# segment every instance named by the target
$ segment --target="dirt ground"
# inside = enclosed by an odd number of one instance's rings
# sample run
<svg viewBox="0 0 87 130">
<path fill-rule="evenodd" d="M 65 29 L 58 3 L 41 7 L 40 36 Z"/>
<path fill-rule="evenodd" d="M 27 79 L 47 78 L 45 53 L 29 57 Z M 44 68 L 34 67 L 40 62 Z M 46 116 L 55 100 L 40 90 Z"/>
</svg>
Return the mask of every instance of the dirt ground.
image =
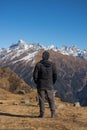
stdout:
<svg viewBox="0 0 87 130">
<path fill-rule="evenodd" d="M 32 91 L 30 94 L 22 95 L 12 94 L 4 90 L 0 89 L 0 130 L 87 130 L 87 107 L 76 107 L 71 104 L 59 101 L 61 100 L 57 98 L 55 98 L 56 106 L 56 111 L 58 115 L 58 117 L 54 118 L 50 118 L 50 112 L 49 107 L 47 103 L 45 103 L 45 117 L 43 118 L 38 118 L 39 112 L 39 108 L 38 103 L 36 100 L 36 91 Z"/>
</svg>

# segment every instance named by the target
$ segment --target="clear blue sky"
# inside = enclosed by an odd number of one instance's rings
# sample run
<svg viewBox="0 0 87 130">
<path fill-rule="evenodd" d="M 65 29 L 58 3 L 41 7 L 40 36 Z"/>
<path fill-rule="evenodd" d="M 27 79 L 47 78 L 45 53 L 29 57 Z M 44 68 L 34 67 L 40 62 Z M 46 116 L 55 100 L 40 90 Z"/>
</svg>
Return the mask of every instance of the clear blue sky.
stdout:
<svg viewBox="0 0 87 130">
<path fill-rule="evenodd" d="M 87 49 L 87 0 L 0 0 L 0 48 L 3 47 L 8 47 L 13 43 L 18 43 L 16 42 L 20 39 L 22 39 L 29 43 L 32 42 L 40 43 L 47 46 L 53 44 L 60 48 L 63 45 L 69 46 L 76 45 L 81 49 Z"/>
</svg>

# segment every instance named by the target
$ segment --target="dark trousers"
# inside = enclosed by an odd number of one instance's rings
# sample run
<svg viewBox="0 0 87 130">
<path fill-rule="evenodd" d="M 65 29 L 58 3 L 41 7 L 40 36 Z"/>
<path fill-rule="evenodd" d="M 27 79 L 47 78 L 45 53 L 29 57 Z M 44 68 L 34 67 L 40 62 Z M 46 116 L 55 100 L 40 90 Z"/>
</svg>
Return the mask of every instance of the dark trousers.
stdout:
<svg viewBox="0 0 87 130">
<path fill-rule="evenodd" d="M 53 90 L 38 90 L 39 101 L 40 113 L 40 114 L 44 114 L 45 106 L 44 101 L 45 103 L 45 98 L 46 96 L 49 104 L 49 105 L 51 113 L 55 113 L 55 106 L 54 97 Z"/>
</svg>

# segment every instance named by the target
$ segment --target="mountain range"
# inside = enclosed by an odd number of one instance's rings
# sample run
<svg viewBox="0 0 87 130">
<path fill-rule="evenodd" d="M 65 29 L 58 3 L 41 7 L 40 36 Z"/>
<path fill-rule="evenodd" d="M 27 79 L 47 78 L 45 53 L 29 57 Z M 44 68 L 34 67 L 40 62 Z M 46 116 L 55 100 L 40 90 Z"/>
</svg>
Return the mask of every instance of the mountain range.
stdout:
<svg viewBox="0 0 87 130">
<path fill-rule="evenodd" d="M 78 101 L 82 104 L 80 105 L 87 105 L 86 103 L 87 101 L 87 94 L 86 96 L 87 90 L 87 50 L 81 50 L 75 46 L 70 47 L 64 46 L 59 49 L 53 45 L 46 47 L 38 43 L 29 43 L 29 44 L 22 40 L 19 40 L 17 44 L 13 44 L 8 48 L 1 48 L 0 51 L 0 64 L 1 68 L 9 67 L 13 71 L 19 76 L 28 84 L 33 88 L 35 88 L 36 87 L 33 81 L 32 76 L 33 70 L 35 66 L 35 65 L 41 58 L 42 53 L 44 50 L 48 50 L 50 54 L 50 60 L 51 60 L 56 63 L 58 76 L 55 86 L 54 86 L 57 91 L 56 96 L 60 97 L 61 99 L 61 100 L 73 103 Z"/>
<path fill-rule="evenodd" d="M 60 53 L 64 55 L 70 55 L 78 57 L 85 59 L 87 59 L 87 50 L 86 49 L 84 50 L 79 49 L 78 47 L 74 45 L 70 47 L 64 46 L 63 46 L 60 48 L 57 47 L 53 45 L 51 45 L 47 47 L 44 46 L 38 43 L 29 43 L 29 44 L 22 40 L 19 40 L 17 44 L 12 44 L 9 48 L 5 49 L 7 48 L 0 48 L 0 54 L 1 56 L 0 57 L 2 58 L 5 54 L 8 55 L 8 53 L 14 51 L 18 51 L 17 56 L 24 52 L 25 51 L 32 49 L 35 50 L 45 49 L 46 50 L 52 50 L 56 52 Z M 4 52 L 4 55 L 3 54 Z"/>
</svg>

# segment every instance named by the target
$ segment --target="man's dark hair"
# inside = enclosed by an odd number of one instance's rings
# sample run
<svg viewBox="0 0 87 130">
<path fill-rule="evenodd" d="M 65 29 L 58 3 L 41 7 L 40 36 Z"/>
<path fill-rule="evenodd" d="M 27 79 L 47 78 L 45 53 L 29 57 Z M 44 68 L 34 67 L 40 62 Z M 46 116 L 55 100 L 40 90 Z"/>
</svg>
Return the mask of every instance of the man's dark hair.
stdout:
<svg viewBox="0 0 87 130">
<path fill-rule="evenodd" d="M 48 60 L 50 56 L 49 52 L 48 51 L 44 51 L 42 55 L 42 59 L 44 60 Z"/>
</svg>

